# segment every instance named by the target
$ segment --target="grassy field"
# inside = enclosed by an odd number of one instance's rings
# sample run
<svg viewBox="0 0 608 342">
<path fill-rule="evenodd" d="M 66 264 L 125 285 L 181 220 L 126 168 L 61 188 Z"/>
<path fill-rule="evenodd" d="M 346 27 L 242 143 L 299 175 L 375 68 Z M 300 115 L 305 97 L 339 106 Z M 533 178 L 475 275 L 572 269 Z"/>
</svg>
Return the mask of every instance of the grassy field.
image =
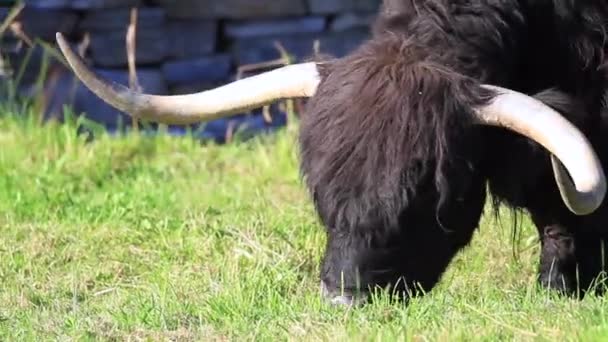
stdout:
<svg viewBox="0 0 608 342">
<path fill-rule="evenodd" d="M 581 301 L 556 297 L 536 288 L 534 281 L 538 249 L 532 227 L 525 220 L 515 259 L 511 242 L 510 216 L 506 213 L 500 225 L 487 215 L 472 245 L 456 259 L 436 290 L 404 307 L 381 302 L 356 310 L 331 308 L 320 299 L 318 289 L 318 266 L 325 239 L 298 175 L 295 134 L 283 130 L 278 135 L 225 146 L 202 146 L 189 138 L 99 137 L 91 144 L 76 136 L 73 125 L 41 127 L 28 122 L 6 118 L 0 120 L 0 330 L 0 341 L 76 340 L 271 340 L 412 340 L 416 341 L 497 340 L 598 340 L 608 338 L 607 303 L 603 298 L 589 297 Z"/>
</svg>

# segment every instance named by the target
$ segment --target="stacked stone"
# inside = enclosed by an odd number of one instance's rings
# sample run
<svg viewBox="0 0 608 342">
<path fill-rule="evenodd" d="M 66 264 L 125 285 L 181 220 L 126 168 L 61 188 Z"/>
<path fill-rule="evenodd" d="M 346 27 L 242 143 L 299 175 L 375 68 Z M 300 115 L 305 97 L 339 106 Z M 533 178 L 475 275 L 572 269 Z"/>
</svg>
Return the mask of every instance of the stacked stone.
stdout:
<svg viewBox="0 0 608 342">
<path fill-rule="evenodd" d="M 178 94 L 202 90 L 233 81 L 239 66 L 270 61 L 281 57 L 276 45 L 276 41 L 291 55 L 300 61 L 313 55 L 316 45 L 319 52 L 340 56 L 354 49 L 369 34 L 369 23 L 379 8 L 379 0 L 29 0 L 19 19 L 26 35 L 53 42 L 56 30 L 62 32 L 76 44 L 87 32 L 91 41 L 85 57 L 96 70 L 109 79 L 127 85 L 128 73 L 125 37 L 132 7 L 138 6 L 136 53 L 138 81 L 143 91 L 158 94 Z M 64 72 L 56 85 L 50 111 L 60 111 L 63 104 L 69 102 L 78 113 L 85 112 L 88 117 L 111 128 L 117 125 L 117 119 L 128 125 L 130 119 L 99 100 L 81 85 L 77 86 L 74 96 L 68 94 L 74 80 L 70 72 Z M 245 113 L 230 120 L 245 121 L 256 129 L 264 129 L 285 123 L 281 116 L 269 124 L 257 113 Z M 219 140 L 225 135 L 229 120 L 219 120 L 208 125 L 203 134 Z M 36 72 L 35 62 L 28 70 Z"/>
</svg>

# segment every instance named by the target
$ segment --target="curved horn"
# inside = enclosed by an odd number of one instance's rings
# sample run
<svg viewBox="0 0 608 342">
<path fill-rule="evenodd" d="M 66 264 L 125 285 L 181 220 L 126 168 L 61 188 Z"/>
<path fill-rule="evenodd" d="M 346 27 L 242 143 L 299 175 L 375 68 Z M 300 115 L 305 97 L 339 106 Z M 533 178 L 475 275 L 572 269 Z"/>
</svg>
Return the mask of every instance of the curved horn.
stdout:
<svg viewBox="0 0 608 342">
<path fill-rule="evenodd" d="M 106 102 L 116 108 L 135 117 L 168 124 L 188 124 L 211 120 L 227 116 L 269 104 L 281 99 L 303 97 L 313 96 L 319 81 L 315 63 L 309 63 L 290 65 L 265 73 L 240 80 L 212 90 L 187 95 L 165 96 L 143 94 L 135 92 L 124 86 L 105 80 L 90 70 L 79 56 L 73 52 L 61 33 L 57 33 L 56 37 L 59 47 L 73 70 L 80 80 L 94 93 Z"/>
<path fill-rule="evenodd" d="M 56 33 L 59 46 L 75 73 L 85 85 L 99 97 L 116 108 L 135 117 L 168 124 L 188 124 L 215 119 L 266 105 L 280 99 L 313 96 L 320 81 L 315 63 L 295 64 L 234 82 L 218 88 L 190 95 L 168 96 L 160 96 L 137 93 L 121 85 L 108 82 L 89 70 L 81 58 L 73 52 L 60 33 Z M 606 190 L 606 182 L 602 167 L 591 145 L 580 131 L 557 112 L 536 99 L 515 91 L 491 85 L 482 86 L 498 93 L 489 105 L 474 110 L 479 124 L 504 127 L 536 141 L 552 153 L 552 162 L 555 178 L 562 198 L 569 210 L 578 215 L 585 215 L 594 211 L 603 201 Z M 573 181 L 569 179 L 567 172 L 572 176 Z"/>
<path fill-rule="evenodd" d="M 484 87 L 499 93 L 488 106 L 476 109 L 476 114 L 480 124 L 490 125 L 503 127 L 519 133 L 537 142 L 553 154 L 551 158 L 554 174 L 562 199 L 569 210 L 578 215 L 586 215 L 591 213 L 599 207 L 603 200 L 606 192 L 606 182 L 603 169 L 593 148 L 584 135 L 572 124 L 557 112 L 534 98 L 508 89 L 492 86 L 484 85 Z"/>
</svg>

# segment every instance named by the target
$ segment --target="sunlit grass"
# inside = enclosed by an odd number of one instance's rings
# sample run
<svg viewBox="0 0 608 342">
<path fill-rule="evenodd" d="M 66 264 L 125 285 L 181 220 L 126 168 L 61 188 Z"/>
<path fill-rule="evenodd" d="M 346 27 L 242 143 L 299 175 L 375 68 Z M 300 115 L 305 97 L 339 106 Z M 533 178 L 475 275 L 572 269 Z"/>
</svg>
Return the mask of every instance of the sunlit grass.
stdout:
<svg viewBox="0 0 608 342">
<path fill-rule="evenodd" d="M 203 145 L 190 138 L 98 135 L 92 144 L 75 134 L 75 125 L 40 125 L 8 116 L 0 120 L 0 280 L 0 339 L 13 341 L 58 339 L 101 340 L 392 340 L 397 339 L 445 341 L 464 340 L 599 340 L 608 335 L 605 299 L 590 296 L 581 301 L 558 297 L 537 288 L 534 281 L 538 250 L 534 228 L 525 219 L 514 259 L 509 212 L 505 211 L 501 226 L 488 214 L 471 246 L 455 260 L 439 286 L 425 297 L 414 299 L 407 307 L 382 301 L 353 311 L 328 307 L 318 296 L 318 267 L 326 239 L 299 178 L 295 134 L 283 130 L 276 135 L 223 146 Z"/>
</svg>

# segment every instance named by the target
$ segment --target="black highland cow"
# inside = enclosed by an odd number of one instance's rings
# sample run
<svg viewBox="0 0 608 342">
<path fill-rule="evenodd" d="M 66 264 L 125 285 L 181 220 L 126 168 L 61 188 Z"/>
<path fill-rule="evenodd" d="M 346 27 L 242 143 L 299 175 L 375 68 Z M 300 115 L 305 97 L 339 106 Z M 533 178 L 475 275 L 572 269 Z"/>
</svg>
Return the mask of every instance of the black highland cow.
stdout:
<svg viewBox="0 0 608 342">
<path fill-rule="evenodd" d="M 431 290 L 458 251 L 469 243 L 479 223 L 488 187 L 495 205 L 503 203 L 516 210 L 528 211 L 537 227 L 542 245 L 539 276 L 541 284 L 569 293 L 585 291 L 606 265 L 604 244 L 608 238 L 608 208 L 603 200 L 606 188 L 603 170 L 608 165 L 607 118 L 602 116 L 608 76 L 605 57 L 608 23 L 608 2 L 596 0 L 385 0 L 370 39 L 350 55 L 290 66 L 201 93 L 182 96 L 158 96 L 134 93 L 122 86 L 108 83 L 91 72 L 58 34 L 58 42 L 77 76 L 96 94 L 115 107 L 134 116 L 165 123 L 182 124 L 212 119 L 269 103 L 284 98 L 311 97 L 301 121 L 301 169 L 328 238 L 321 276 L 324 292 L 333 302 L 349 304 L 375 287 L 389 287 L 401 294 L 416 294 L 419 289 Z"/>
</svg>

